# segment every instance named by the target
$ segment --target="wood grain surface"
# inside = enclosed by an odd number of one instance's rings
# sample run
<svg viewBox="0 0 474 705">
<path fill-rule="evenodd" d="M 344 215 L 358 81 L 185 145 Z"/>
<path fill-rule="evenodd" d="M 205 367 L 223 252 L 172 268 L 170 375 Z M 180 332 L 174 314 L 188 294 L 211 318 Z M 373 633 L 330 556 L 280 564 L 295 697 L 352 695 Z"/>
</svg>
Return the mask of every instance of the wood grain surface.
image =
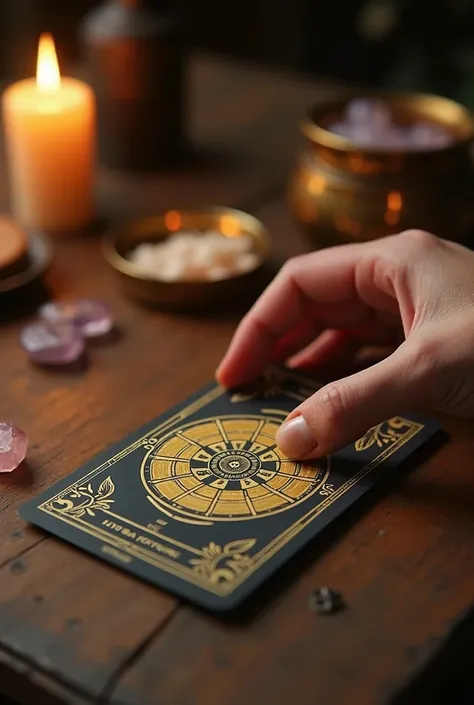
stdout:
<svg viewBox="0 0 474 705">
<path fill-rule="evenodd" d="M 0 328 L 0 418 L 11 420 L 27 430 L 31 440 L 28 465 L 0 479 L 0 692 L 22 703 L 113 703 L 117 705 L 267 705 L 286 705 L 292 698 L 300 705 L 386 705 L 432 656 L 471 601 L 474 590 L 472 505 L 474 500 L 473 424 L 445 421 L 451 438 L 430 460 L 419 459 L 417 468 L 353 508 L 316 546 L 311 546 L 255 597 L 252 606 L 230 619 L 211 616 L 25 525 L 17 516 L 17 506 L 138 426 L 178 402 L 211 379 L 243 310 L 199 317 L 165 314 L 141 308 L 122 297 L 101 255 L 97 236 L 56 238 L 56 259 L 48 281 L 53 294 L 59 298 L 84 296 L 108 299 L 118 323 L 118 336 L 104 344 L 92 346 L 84 368 L 62 373 L 31 367 L 18 345 L 18 333 L 28 316 L 9 309 Z M 155 212 L 163 208 L 207 203 L 244 207 L 262 219 L 274 237 L 277 262 L 309 248 L 291 222 L 282 196 L 297 141 L 297 122 L 309 102 L 337 93 L 337 87 L 307 84 L 289 77 L 256 72 L 234 65 L 198 60 L 193 67 L 190 131 L 196 155 L 192 166 L 170 175 L 133 177 L 120 174 L 100 174 L 98 186 L 100 214 L 107 219 Z M 309 611 L 309 592 L 322 583 L 343 591 L 349 609 L 326 620 Z M 4 187 L 0 197 L 6 206 Z"/>
</svg>

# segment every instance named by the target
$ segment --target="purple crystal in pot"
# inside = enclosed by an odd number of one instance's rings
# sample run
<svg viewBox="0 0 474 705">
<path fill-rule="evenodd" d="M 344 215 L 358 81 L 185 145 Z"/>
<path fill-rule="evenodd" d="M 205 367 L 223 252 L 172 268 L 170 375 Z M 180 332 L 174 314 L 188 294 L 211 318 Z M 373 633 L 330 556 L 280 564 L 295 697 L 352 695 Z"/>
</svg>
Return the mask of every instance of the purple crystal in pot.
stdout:
<svg viewBox="0 0 474 705">
<path fill-rule="evenodd" d="M 26 456 L 28 445 L 28 438 L 24 431 L 18 427 L 10 423 L 4 422 L 0 422 L 0 473 L 6 473 L 14 471 L 23 461 Z"/>
<path fill-rule="evenodd" d="M 411 125 L 410 137 L 415 148 L 426 149 L 439 149 L 449 146 L 453 141 L 452 135 L 446 129 L 441 126 L 427 122 L 418 122 Z"/>
<path fill-rule="evenodd" d="M 63 365 L 70 364 L 78 360 L 84 352 L 85 346 L 84 339 L 79 329 L 70 323 L 60 322 L 38 321 L 27 326 L 21 331 L 20 340 L 22 346 L 33 362 L 44 365 Z"/>
<path fill-rule="evenodd" d="M 456 141 L 452 133 L 443 126 L 435 122 L 419 121 L 409 125 L 400 125 L 395 122 L 388 105 L 379 100 L 355 99 L 348 104 L 340 121 L 329 126 L 331 132 L 351 140 L 355 144 L 361 147 L 368 147 L 383 150 L 396 150 L 400 149 L 414 151 L 436 150 L 448 147 Z"/>
<path fill-rule="evenodd" d="M 53 323 L 60 322 L 68 322 L 73 324 L 78 327 L 83 336 L 90 338 L 104 335 L 110 332 L 113 327 L 113 320 L 109 309 L 105 303 L 91 299 L 79 299 L 75 300 L 51 302 L 43 305 L 39 310 L 39 314 L 42 319 Z"/>
<path fill-rule="evenodd" d="M 392 121 L 390 109 L 384 102 L 376 100 L 355 99 L 349 103 L 346 109 L 344 117 L 349 124 L 356 126 L 363 126 L 367 127 L 373 131 L 379 131 L 388 127 Z"/>
</svg>

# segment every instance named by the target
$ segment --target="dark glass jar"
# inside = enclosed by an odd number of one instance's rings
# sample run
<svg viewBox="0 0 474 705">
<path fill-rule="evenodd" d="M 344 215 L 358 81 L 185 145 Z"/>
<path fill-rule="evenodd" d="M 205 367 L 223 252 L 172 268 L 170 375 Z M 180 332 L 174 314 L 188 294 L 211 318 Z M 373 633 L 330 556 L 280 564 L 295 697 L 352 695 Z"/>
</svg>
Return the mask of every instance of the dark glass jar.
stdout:
<svg viewBox="0 0 474 705">
<path fill-rule="evenodd" d="M 119 169 L 149 171 L 171 166 L 182 158 L 184 143 L 185 89 L 185 51 L 181 18 L 173 15 L 157 0 L 109 0 L 86 16 L 81 27 L 81 36 L 89 78 L 96 93 L 98 117 L 98 144 L 100 161 L 105 166 Z"/>
</svg>

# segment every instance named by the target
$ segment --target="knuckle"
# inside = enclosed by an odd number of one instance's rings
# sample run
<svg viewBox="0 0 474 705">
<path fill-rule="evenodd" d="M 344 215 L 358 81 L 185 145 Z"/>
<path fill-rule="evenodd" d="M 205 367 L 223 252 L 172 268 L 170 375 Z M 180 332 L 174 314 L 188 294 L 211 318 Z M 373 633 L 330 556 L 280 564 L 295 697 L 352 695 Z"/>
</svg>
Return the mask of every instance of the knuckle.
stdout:
<svg viewBox="0 0 474 705">
<path fill-rule="evenodd" d="M 410 252 L 417 253 L 423 253 L 438 246 L 440 241 L 435 235 L 426 231 L 417 229 L 413 229 L 402 232 L 399 237 L 405 241 L 410 249 Z"/>
<path fill-rule="evenodd" d="M 302 260 L 304 256 L 296 256 L 287 260 L 283 265 L 280 271 L 281 276 L 285 278 L 292 278 L 298 270 L 301 264 Z"/>
</svg>

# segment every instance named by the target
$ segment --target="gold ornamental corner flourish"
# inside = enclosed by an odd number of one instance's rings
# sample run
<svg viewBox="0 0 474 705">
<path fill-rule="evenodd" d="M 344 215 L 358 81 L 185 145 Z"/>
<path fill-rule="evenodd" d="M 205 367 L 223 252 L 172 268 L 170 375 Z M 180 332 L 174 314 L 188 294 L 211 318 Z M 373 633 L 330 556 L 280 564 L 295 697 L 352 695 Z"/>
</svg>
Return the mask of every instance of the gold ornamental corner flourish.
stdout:
<svg viewBox="0 0 474 705">
<path fill-rule="evenodd" d="M 355 443 L 355 450 L 361 452 L 366 450 L 375 444 L 380 448 L 394 443 L 404 436 L 406 432 L 407 421 L 399 417 L 395 417 L 369 429 L 366 434 Z"/>
<path fill-rule="evenodd" d="M 59 513 L 66 514 L 79 518 L 85 515 L 94 516 L 96 511 L 110 509 L 110 505 L 116 501 L 110 498 L 115 491 L 115 486 L 110 476 L 102 481 L 97 490 L 93 489 L 91 484 L 74 488 L 66 496 L 55 499 L 48 503 L 47 508 Z"/>
<path fill-rule="evenodd" d="M 250 538 L 230 542 L 222 547 L 211 541 L 207 546 L 202 549 L 202 558 L 191 559 L 190 562 L 193 566 L 193 571 L 203 578 L 214 584 L 218 584 L 222 582 L 229 583 L 233 582 L 252 567 L 253 563 L 252 558 L 245 554 L 256 544 L 256 539 Z"/>
</svg>

